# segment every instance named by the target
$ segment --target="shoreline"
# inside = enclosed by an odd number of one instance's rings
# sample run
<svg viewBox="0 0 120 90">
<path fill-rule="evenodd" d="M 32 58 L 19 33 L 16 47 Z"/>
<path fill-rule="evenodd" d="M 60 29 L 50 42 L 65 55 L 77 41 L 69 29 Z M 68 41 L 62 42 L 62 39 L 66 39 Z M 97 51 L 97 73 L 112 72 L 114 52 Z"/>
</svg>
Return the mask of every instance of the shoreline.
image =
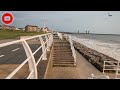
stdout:
<svg viewBox="0 0 120 90">
<path fill-rule="evenodd" d="M 120 36 L 120 34 L 100 34 L 90 33 L 87 35 L 91 34 L 89 35 L 109 35 Z M 73 34 L 88 34 L 86 33 L 70 33 Z"/>
<path fill-rule="evenodd" d="M 65 34 L 81 34 L 94 35 L 111 35 L 116 36 L 120 36 L 120 34 L 105 34 L 93 33 L 75 33 L 69 32 Z"/>
<path fill-rule="evenodd" d="M 97 51 L 98 52 L 102 53 L 108 56 L 117 60 L 120 60 L 120 54 L 119 56 L 120 50 L 119 48 L 120 48 L 119 44 L 111 44 L 113 43 L 109 44 L 111 43 L 100 42 L 96 40 L 86 39 L 76 38 L 78 37 L 72 36 L 72 40 L 80 43 L 88 47 L 89 48 L 90 48 Z"/>
<path fill-rule="evenodd" d="M 75 48 L 87 61 L 88 59 L 88 63 L 89 62 L 94 66 L 101 72 L 103 72 L 103 69 L 104 61 L 118 61 L 108 56 L 103 54 L 104 53 L 100 53 L 90 48 L 89 48 L 86 46 L 80 43 L 74 41 L 74 42 L 73 44 Z M 108 63 L 108 65 L 116 65 L 116 63 Z M 113 67 L 108 67 L 109 69 L 113 69 Z"/>
</svg>

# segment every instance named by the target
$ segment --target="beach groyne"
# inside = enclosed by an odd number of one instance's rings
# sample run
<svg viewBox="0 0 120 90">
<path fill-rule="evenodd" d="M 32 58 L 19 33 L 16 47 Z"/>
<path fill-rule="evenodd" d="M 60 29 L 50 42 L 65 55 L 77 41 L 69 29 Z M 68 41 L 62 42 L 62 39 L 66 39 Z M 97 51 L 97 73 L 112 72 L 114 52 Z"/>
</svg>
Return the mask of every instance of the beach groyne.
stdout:
<svg viewBox="0 0 120 90">
<path fill-rule="evenodd" d="M 85 58 L 93 65 L 100 71 L 103 72 L 103 69 L 104 61 L 118 61 L 108 56 L 103 54 L 103 53 L 98 52 L 90 48 L 89 48 L 86 46 L 82 44 L 75 41 L 74 40 L 74 44 L 73 44 L 76 50 Z M 106 64 L 110 65 L 116 65 L 116 63 L 110 63 L 112 62 Z M 113 67 L 109 67 L 107 68 L 113 69 Z"/>
</svg>

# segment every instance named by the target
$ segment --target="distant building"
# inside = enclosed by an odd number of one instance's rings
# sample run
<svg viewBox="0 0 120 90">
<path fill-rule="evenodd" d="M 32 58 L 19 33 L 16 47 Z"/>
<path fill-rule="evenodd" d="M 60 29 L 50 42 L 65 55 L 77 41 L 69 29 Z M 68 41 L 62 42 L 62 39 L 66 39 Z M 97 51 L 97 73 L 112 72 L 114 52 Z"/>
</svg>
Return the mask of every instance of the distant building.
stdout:
<svg viewBox="0 0 120 90">
<path fill-rule="evenodd" d="M 2 29 L 5 30 L 10 30 L 10 26 L 6 25 L 2 25 Z"/>
<path fill-rule="evenodd" d="M 49 31 L 48 27 L 43 28 L 41 29 L 43 33 L 44 32 L 49 32 Z"/>
<path fill-rule="evenodd" d="M 37 32 L 41 32 L 42 28 L 38 28 Z"/>
<path fill-rule="evenodd" d="M 1 24 L 1 29 L 4 30 L 16 30 L 16 27 L 14 26 L 2 25 Z"/>
<path fill-rule="evenodd" d="M 38 28 L 38 26 L 28 25 L 26 26 L 25 27 L 25 31 L 30 32 L 37 32 Z"/>
<path fill-rule="evenodd" d="M 14 26 L 10 26 L 11 31 L 12 30 L 16 30 L 16 27 Z"/>
</svg>

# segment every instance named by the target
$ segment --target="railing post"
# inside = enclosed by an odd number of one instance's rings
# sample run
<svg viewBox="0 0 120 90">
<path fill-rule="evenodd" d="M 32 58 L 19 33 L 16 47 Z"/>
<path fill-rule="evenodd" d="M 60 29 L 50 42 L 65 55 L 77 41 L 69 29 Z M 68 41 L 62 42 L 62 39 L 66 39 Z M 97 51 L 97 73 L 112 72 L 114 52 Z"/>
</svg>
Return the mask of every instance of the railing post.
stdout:
<svg viewBox="0 0 120 90">
<path fill-rule="evenodd" d="M 103 74 L 104 72 L 105 66 L 105 62 L 104 60 L 103 69 Z"/>
<path fill-rule="evenodd" d="M 42 38 L 41 36 L 39 37 L 42 47 L 42 52 L 44 53 L 42 59 L 43 60 L 47 60 L 46 52 L 45 43 Z"/>
<path fill-rule="evenodd" d="M 31 57 L 32 58 L 28 60 L 28 62 L 30 73 L 33 69 L 34 72 L 30 78 L 31 79 L 37 79 L 38 78 L 37 75 L 37 68 L 35 63 L 35 59 L 29 46 L 27 42 L 23 39 L 22 40 L 22 44 L 25 50 L 25 51 L 27 58 Z"/>
<path fill-rule="evenodd" d="M 52 38 L 52 34 L 49 34 L 49 43 L 48 41 L 49 46 L 48 48 L 50 51 L 51 44 L 52 46 L 53 39 Z"/>
<path fill-rule="evenodd" d="M 116 73 L 116 77 L 115 77 L 116 79 L 119 71 L 119 59 L 117 63 Z"/>
<path fill-rule="evenodd" d="M 50 46 L 51 46 L 53 42 L 53 37 L 51 33 L 50 38 Z"/>
<path fill-rule="evenodd" d="M 50 42 L 49 38 L 49 34 L 48 37 L 46 34 L 45 36 L 47 43 L 47 51 L 50 51 L 50 45 L 49 40 Z"/>
<path fill-rule="evenodd" d="M 53 39 L 52 34 L 50 34 L 49 37 L 49 50 L 51 46 L 52 45 Z"/>
<path fill-rule="evenodd" d="M 52 34 L 50 34 L 49 39 L 49 46 L 50 48 L 53 42 L 53 38 Z"/>
<path fill-rule="evenodd" d="M 62 38 L 62 34 L 57 32 L 58 35 L 60 40 L 64 39 Z"/>
</svg>

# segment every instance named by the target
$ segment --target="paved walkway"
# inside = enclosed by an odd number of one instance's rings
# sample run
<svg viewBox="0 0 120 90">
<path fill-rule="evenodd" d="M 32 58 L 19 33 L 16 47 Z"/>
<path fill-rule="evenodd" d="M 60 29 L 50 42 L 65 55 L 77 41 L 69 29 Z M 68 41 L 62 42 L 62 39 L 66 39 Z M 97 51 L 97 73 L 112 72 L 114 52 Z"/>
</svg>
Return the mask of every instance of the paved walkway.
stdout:
<svg viewBox="0 0 120 90">
<path fill-rule="evenodd" d="M 89 75 L 90 76 L 91 74 L 98 75 L 102 75 L 104 74 L 97 69 L 83 57 L 76 51 L 77 61 L 77 66 L 75 67 L 51 67 L 53 68 L 49 71 L 47 79 L 87 79 Z M 113 78 L 113 75 L 110 75 L 110 78 Z"/>
</svg>

